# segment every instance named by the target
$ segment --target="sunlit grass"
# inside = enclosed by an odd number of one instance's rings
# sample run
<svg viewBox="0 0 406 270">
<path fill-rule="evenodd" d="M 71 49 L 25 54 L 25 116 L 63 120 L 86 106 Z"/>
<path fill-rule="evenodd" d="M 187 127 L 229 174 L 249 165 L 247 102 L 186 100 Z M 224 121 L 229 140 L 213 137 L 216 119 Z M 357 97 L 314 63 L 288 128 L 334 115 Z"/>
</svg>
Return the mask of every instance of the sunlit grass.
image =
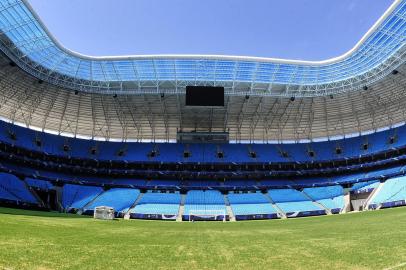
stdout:
<svg viewBox="0 0 406 270">
<path fill-rule="evenodd" d="M 134 220 L 102 221 L 77 216 L 0 208 L 0 269 L 318 269 L 383 269 L 406 262 L 406 208 L 401 208 L 353 214 L 284 220 L 256 221 L 228 223 L 214 222 L 178 223 L 174 222 Z"/>
</svg>

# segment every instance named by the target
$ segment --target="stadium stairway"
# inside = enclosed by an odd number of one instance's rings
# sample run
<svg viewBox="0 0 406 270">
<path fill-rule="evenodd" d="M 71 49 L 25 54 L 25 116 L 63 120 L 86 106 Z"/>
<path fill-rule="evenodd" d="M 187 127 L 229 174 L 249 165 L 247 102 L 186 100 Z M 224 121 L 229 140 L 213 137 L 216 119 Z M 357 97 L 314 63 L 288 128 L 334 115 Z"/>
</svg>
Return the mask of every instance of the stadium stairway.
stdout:
<svg viewBox="0 0 406 270">
<path fill-rule="evenodd" d="M 182 218 L 184 214 L 184 206 L 186 198 L 186 194 L 182 194 L 181 197 L 181 201 L 179 207 L 178 215 L 176 219 L 177 222 L 181 222 L 182 220 Z"/>
<path fill-rule="evenodd" d="M 351 211 L 351 204 L 350 189 L 344 189 L 344 206 L 340 212 L 341 213 L 346 213 Z"/>
<path fill-rule="evenodd" d="M 369 210 L 370 202 L 372 202 L 375 196 L 379 193 L 383 186 L 384 186 L 385 182 L 381 182 L 378 186 L 378 187 L 373 190 L 365 202 L 365 204 L 363 208 L 363 210 Z M 378 209 L 381 207 L 379 206 L 377 209 Z"/>
<path fill-rule="evenodd" d="M 277 204 L 275 204 L 275 203 L 272 199 L 268 193 L 264 193 L 264 195 L 269 201 L 272 205 L 277 211 L 279 216 L 284 219 L 286 219 L 287 218 L 286 213 L 285 214 Z"/>
<path fill-rule="evenodd" d="M 134 202 L 128 209 L 125 213 L 124 215 L 124 219 L 130 219 L 130 213 L 132 209 L 136 207 L 139 202 L 142 198 L 144 194 L 140 192 L 137 198 Z"/>
<path fill-rule="evenodd" d="M 63 190 L 61 186 L 55 186 L 54 188 L 56 192 L 56 200 L 57 208 L 58 208 L 57 210 L 61 212 L 64 212 L 65 210 L 62 204 L 63 192 Z"/>
<path fill-rule="evenodd" d="M 45 208 L 45 204 L 35 191 L 36 190 L 34 190 L 30 187 L 26 181 L 22 181 L 24 184 L 26 188 L 33 196 L 36 200 L 40 206 Z"/>
<path fill-rule="evenodd" d="M 311 197 L 303 190 L 301 191 L 303 195 L 311 201 L 322 209 L 324 209 L 327 215 L 332 215 L 331 210 L 326 207 L 322 204 L 316 201 Z"/>
<path fill-rule="evenodd" d="M 226 207 L 227 214 L 229 217 L 229 221 L 234 221 L 232 222 L 236 221 L 236 219 L 231 207 L 230 204 L 228 197 L 225 193 L 223 196 L 224 196 L 224 200 Z"/>
<path fill-rule="evenodd" d="M 92 204 L 96 199 L 104 193 L 104 191 L 101 192 L 91 200 L 87 203 L 80 209 L 77 212 L 77 214 L 81 215 L 84 211 L 84 208 L 85 210 L 87 206 Z"/>
</svg>

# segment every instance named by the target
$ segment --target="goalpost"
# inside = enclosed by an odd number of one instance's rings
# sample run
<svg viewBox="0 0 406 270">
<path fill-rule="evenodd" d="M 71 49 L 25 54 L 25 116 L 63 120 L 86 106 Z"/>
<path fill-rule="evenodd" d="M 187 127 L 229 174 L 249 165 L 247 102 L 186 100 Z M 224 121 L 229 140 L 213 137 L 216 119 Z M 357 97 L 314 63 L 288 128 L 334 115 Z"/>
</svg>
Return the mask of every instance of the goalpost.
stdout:
<svg viewBox="0 0 406 270">
<path fill-rule="evenodd" d="M 190 210 L 189 213 L 189 222 L 197 220 L 201 221 L 212 220 L 216 221 L 220 218 L 224 223 L 226 220 L 226 211 L 224 210 Z"/>
<path fill-rule="evenodd" d="M 94 208 L 94 218 L 96 219 L 109 220 L 113 220 L 115 217 L 115 212 L 114 208 L 105 206 L 99 206 Z"/>
</svg>

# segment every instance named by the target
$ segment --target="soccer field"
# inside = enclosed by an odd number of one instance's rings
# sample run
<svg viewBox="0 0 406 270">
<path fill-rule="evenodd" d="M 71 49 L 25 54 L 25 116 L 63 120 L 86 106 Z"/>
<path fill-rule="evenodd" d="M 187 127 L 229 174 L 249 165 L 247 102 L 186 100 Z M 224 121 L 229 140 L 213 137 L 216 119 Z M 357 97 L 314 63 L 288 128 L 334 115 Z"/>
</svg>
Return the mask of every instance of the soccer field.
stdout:
<svg viewBox="0 0 406 270">
<path fill-rule="evenodd" d="M 75 215 L 56 214 L 0 208 L 0 269 L 197 269 L 406 269 L 406 265 L 402 266 L 406 261 L 406 208 L 391 209 L 353 214 L 284 220 L 255 221 L 227 223 L 215 222 L 184 223 L 134 220 L 101 221 Z"/>
</svg>

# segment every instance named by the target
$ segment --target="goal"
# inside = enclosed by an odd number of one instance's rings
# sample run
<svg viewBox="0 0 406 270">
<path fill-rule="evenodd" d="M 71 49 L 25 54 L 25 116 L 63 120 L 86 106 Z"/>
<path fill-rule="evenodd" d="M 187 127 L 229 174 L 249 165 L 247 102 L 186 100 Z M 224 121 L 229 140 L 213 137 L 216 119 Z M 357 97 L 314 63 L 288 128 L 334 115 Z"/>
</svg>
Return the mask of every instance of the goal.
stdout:
<svg viewBox="0 0 406 270">
<path fill-rule="evenodd" d="M 114 212 L 115 214 L 114 208 L 105 206 L 99 206 L 94 209 L 94 218 L 97 219 L 109 220 L 113 220 L 115 217 Z"/>
<path fill-rule="evenodd" d="M 226 220 L 226 211 L 224 210 L 190 210 L 189 213 L 189 222 L 194 221 L 221 221 L 225 222 Z"/>
</svg>

